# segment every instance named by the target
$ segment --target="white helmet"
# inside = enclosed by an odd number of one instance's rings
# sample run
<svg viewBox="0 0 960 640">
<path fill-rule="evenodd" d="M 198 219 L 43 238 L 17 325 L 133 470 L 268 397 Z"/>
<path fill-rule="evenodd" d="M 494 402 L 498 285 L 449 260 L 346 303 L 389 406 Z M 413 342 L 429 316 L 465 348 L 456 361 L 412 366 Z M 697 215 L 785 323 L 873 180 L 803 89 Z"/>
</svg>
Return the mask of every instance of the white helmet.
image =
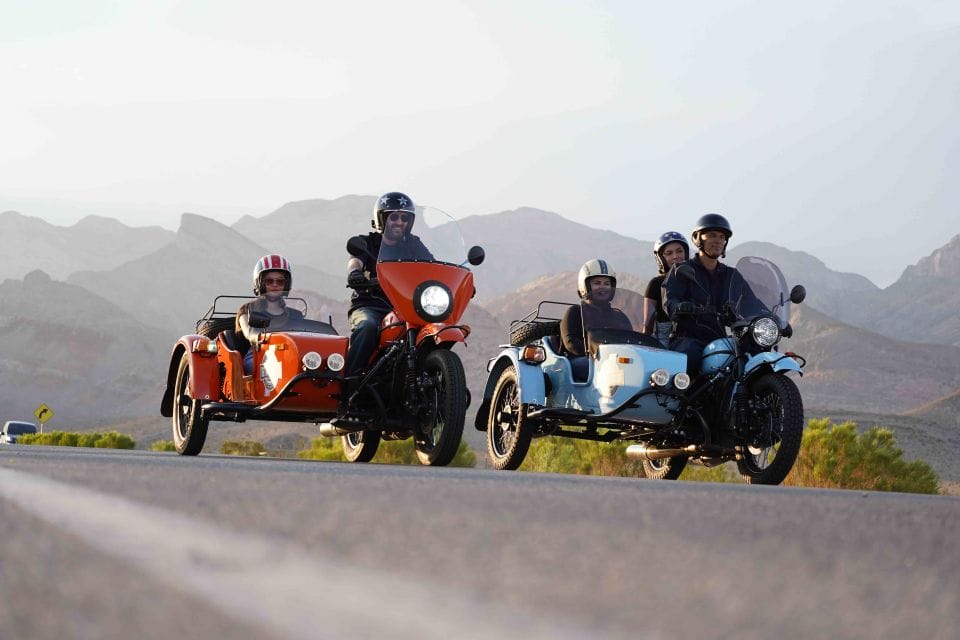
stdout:
<svg viewBox="0 0 960 640">
<path fill-rule="evenodd" d="M 588 261 L 582 266 L 578 274 L 578 291 L 581 299 L 587 299 L 589 295 L 588 280 L 593 277 L 602 276 L 611 278 L 612 286 L 611 301 L 615 295 L 616 285 L 616 273 L 610 263 L 601 258 L 596 258 Z"/>
</svg>

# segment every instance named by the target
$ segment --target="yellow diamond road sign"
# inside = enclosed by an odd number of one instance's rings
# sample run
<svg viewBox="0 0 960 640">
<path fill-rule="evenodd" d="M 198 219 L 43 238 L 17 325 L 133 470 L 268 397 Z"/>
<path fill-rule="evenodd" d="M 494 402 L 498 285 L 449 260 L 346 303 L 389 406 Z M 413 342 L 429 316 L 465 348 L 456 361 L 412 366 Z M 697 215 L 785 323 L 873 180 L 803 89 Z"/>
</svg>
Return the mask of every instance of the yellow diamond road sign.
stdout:
<svg viewBox="0 0 960 640">
<path fill-rule="evenodd" d="M 38 421 L 43 422 L 48 422 L 54 415 L 53 410 L 49 408 L 46 404 L 42 404 L 35 410 L 34 414 Z"/>
</svg>

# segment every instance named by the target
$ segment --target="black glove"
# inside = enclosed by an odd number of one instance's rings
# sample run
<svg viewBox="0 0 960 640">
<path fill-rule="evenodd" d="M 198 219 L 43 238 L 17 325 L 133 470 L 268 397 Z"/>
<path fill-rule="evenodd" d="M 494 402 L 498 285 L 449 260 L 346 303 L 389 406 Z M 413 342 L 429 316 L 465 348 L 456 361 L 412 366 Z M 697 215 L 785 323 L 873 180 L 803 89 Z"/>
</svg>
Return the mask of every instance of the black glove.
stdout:
<svg viewBox="0 0 960 640">
<path fill-rule="evenodd" d="M 364 286 L 369 284 L 369 281 L 361 270 L 357 269 L 350 272 L 347 281 L 347 286 L 355 288 Z"/>
<path fill-rule="evenodd" d="M 694 303 L 687 301 L 683 301 L 678 304 L 676 309 L 677 313 L 688 314 L 692 314 L 695 309 Z"/>
</svg>

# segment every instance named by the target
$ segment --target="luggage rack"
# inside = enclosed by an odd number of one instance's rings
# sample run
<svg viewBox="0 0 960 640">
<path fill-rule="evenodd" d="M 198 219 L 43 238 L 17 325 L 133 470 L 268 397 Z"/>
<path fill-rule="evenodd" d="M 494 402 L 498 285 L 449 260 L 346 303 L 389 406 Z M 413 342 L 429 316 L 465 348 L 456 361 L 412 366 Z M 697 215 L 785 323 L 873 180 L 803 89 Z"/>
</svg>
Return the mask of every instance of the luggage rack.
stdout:
<svg viewBox="0 0 960 640">
<path fill-rule="evenodd" d="M 546 300 L 539 303 L 536 309 L 532 311 L 518 320 L 512 320 L 509 327 L 510 335 L 519 327 L 535 323 L 544 323 L 559 322 L 568 307 L 576 306 L 572 303 Z M 543 308 L 552 305 L 562 309 L 556 317 L 553 315 L 546 315 Z"/>
</svg>

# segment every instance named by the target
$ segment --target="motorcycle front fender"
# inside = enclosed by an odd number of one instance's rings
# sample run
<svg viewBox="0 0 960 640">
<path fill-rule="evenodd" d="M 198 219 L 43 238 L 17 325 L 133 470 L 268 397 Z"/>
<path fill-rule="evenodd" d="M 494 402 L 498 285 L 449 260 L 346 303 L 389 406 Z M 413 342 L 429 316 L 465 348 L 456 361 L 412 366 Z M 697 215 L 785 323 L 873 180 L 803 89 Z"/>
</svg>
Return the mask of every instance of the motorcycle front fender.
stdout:
<svg viewBox="0 0 960 640">
<path fill-rule="evenodd" d="M 215 353 L 197 351 L 196 346 L 200 343 L 209 343 L 211 339 L 196 335 L 187 335 L 182 337 L 173 348 L 168 368 L 167 383 L 164 395 L 161 402 L 161 416 L 170 418 L 173 414 L 174 400 L 173 395 L 176 375 L 181 360 L 184 354 L 188 354 L 190 371 L 189 390 L 191 398 L 201 400 L 218 400 L 220 387 L 219 364 Z"/>
<path fill-rule="evenodd" d="M 489 373 L 481 403 L 475 421 L 475 426 L 477 430 L 485 431 L 490 402 L 497 383 L 505 369 L 512 367 L 516 373 L 521 403 L 542 405 L 545 401 L 545 388 L 544 375 L 539 366 L 528 364 L 519 359 L 520 348 L 515 347 L 507 347 L 499 355 L 489 361 L 488 368 Z"/>
<path fill-rule="evenodd" d="M 437 344 L 445 342 L 465 342 L 467 337 L 470 333 L 470 327 L 463 325 L 452 325 L 437 323 L 431 323 L 421 328 L 416 337 L 416 345 L 419 347 L 423 341 L 432 337 Z"/>
<path fill-rule="evenodd" d="M 777 352 L 762 352 L 751 357 L 745 365 L 744 372 L 747 377 L 751 377 L 765 368 L 768 368 L 775 373 L 788 372 L 793 371 L 802 376 L 803 372 L 801 366 L 793 357 Z"/>
</svg>

